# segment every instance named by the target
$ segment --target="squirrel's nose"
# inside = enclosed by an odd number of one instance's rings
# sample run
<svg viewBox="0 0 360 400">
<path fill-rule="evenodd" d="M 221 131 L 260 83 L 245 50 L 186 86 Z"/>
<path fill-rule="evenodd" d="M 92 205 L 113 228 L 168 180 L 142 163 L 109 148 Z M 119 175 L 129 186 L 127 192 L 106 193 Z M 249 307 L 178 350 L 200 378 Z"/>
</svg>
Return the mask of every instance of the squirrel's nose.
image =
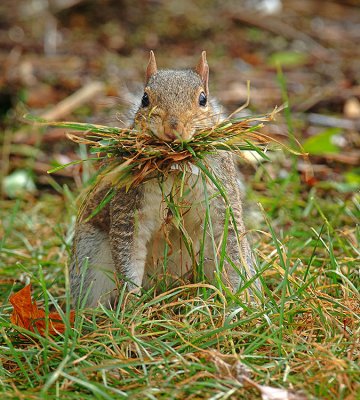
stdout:
<svg viewBox="0 0 360 400">
<path fill-rule="evenodd" d="M 168 140 L 174 140 L 180 137 L 181 139 L 184 135 L 184 127 L 182 123 L 174 116 L 171 116 L 167 118 L 167 119 L 163 121 L 164 135 L 167 141 Z"/>
<path fill-rule="evenodd" d="M 169 124 L 172 129 L 176 130 L 178 126 L 178 120 L 174 117 L 170 117 L 169 120 Z"/>
</svg>

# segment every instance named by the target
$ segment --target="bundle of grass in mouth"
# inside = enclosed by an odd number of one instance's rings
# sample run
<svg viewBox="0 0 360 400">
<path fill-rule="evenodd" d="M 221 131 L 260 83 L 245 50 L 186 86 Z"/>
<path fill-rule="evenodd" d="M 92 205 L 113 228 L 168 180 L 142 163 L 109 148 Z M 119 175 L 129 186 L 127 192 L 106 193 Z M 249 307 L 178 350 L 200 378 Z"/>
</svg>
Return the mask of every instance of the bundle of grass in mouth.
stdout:
<svg viewBox="0 0 360 400">
<path fill-rule="evenodd" d="M 263 159 L 268 159 L 265 153 L 266 148 L 271 142 L 276 143 L 274 139 L 259 132 L 264 122 L 272 121 L 281 108 L 275 108 L 271 113 L 260 116 L 240 118 L 228 118 L 210 128 L 198 130 L 189 141 L 184 141 L 180 137 L 170 142 L 163 141 L 146 129 L 138 128 L 133 129 L 74 122 L 49 122 L 29 115 L 25 118 L 38 124 L 53 127 L 67 128 L 73 132 L 66 134 L 71 141 L 89 146 L 90 153 L 97 156 L 102 170 L 101 175 L 110 173 L 117 178 L 112 180 L 117 186 L 124 185 L 127 189 L 137 185 L 146 180 L 161 176 L 166 177 L 171 170 L 187 168 L 191 170 L 192 166 L 203 167 L 204 156 L 221 151 L 228 151 L 241 157 L 243 151 L 256 151 Z M 84 160 L 79 160 L 56 167 L 47 172 L 51 173 Z M 85 132 L 79 135 L 79 131 Z"/>
</svg>

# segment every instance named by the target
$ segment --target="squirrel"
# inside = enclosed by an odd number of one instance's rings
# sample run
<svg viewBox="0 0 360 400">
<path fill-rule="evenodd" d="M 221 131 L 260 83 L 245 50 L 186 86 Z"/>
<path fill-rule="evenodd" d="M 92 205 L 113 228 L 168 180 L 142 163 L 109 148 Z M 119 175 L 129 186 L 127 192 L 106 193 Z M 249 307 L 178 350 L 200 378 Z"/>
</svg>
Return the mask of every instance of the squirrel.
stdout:
<svg viewBox="0 0 360 400">
<path fill-rule="evenodd" d="M 117 301 L 119 282 L 126 282 L 128 291 L 139 292 L 140 288 L 149 289 L 163 272 L 163 261 L 166 243 L 170 244 L 166 273 L 179 278 L 190 272 L 194 264 L 194 259 L 186 250 L 176 223 L 171 224 L 167 220 L 171 214 L 164 199 L 173 189 L 176 174 L 169 174 L 160 186 L 158 179 L 150 179 L 128 190 L 117 188 L 114 196 L 97 214 L 89 218 L 101 202 L 111 186 L 105 177 L 95 191 L 91 192 L 85 201 L 84 212 L 79 215 L 75 228 L 74 241 L 70 264 L 70 285 L 74 303 L 95 308 L 99 303 L 111 306 Z M 130 128 L 145 127 L 162 141 L 171 142 L 178 139 L 191 140 L 197 129 L 212 128 L 222 117 L 215 99 L 209 99 L 209 68 L 204 50 L 195 69 L 175 70 L 158 69 L 154 54 L 151 50 L 145 76 L 145 87 L 141 101 Z M 203 274 L 211 281 L 216 279 L 216 253 L 220 249 L 224 234 L 224 225 L 228 206 L 211 181 L 203 181 L 196 170 L 188 172 L 188 188 L 181 217 L 195 254 L 198 258 L 202 247 Z M 227 257 L 219 277 L 231 291 L 236 292 L 242 284 L 256 274 L 254 258 L 247 238 L 242 213 L 242 203 L 239 183 L 240 176 L 231 153 L 225 150 L 205 156 L 207 165 L 224 187 L 232 211 L 233 219 L 228 219 L 228 230 L 226 240 Z M 205 193 L 204 186 L 211 202 L 208 208 L 211 221 L 212 237 L 206 221 Z M 168 233 L 162 235 L 165 226 Z"/>
</svg>

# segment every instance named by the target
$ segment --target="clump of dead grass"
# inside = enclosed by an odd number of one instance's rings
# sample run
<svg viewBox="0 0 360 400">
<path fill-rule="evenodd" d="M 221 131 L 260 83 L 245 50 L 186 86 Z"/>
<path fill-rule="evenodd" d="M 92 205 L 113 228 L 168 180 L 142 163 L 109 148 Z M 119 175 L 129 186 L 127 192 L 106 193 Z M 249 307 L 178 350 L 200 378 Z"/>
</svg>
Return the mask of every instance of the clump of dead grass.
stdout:
<svg viewBox="0 0 360 400">
<path fill-rule="evenodd" d="M 159 176 L 166 176 L 175 164 L 196 164 L 197 160 L 202 160 L 206 155 L 215 153 L 219 151 L 228 151 L 238 155 L 245 151 L 255 151 L 267 160 L 266 151 L 270 143 L 285 145 L 260 132 L 264 122 L 272 121 L 276 115 L 283 107 L 276 108 L 269 114 L 254 117 L 236 118 L 228 118 L 210 128 L 199 130 L 188 142 L 180 139 L 170 142 L 165 142 L 156 137 L 151 131 L 140 128 L 131 129 L 73 122 L 50 122 L 27 116 L 26 118 L 31 120 L 38 124 L 71 129 L 72 133 L 67 133 L 68 138 L 77 143 L 88 145 L 91 154 L 96 155 L 101 165 L 106 165 L 106 173 L 116 169 L 119 178 L 117 184 L 121 182 L 128 187 L 139 185 L 142 181 Z M 70 164 L 65 164 L 48 171 L 53 172 L 65 167 Z"/>
</svg>

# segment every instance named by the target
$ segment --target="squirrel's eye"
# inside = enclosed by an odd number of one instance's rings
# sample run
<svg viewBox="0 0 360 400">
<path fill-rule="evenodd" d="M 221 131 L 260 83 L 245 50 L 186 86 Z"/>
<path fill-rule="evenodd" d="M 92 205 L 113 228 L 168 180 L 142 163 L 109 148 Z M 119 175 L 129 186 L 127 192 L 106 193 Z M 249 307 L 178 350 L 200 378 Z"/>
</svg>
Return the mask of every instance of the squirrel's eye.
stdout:
<svg viewBox="0 0 360 400">
<path fill-rule="evenodd" d="M 150 102 L 149 99 L 148 95 L 149 94 L 145 93 L 144 94 L 141 101 L 141 106 L 144 107 L 148 107 Z"/>
<path fill-rule="evenodd" d="M 205 107 L 207 103 L 207 97 L 205 93 L 203 92 L 201 92 L 199 96 L 199 105 Z"/>
</svg>

